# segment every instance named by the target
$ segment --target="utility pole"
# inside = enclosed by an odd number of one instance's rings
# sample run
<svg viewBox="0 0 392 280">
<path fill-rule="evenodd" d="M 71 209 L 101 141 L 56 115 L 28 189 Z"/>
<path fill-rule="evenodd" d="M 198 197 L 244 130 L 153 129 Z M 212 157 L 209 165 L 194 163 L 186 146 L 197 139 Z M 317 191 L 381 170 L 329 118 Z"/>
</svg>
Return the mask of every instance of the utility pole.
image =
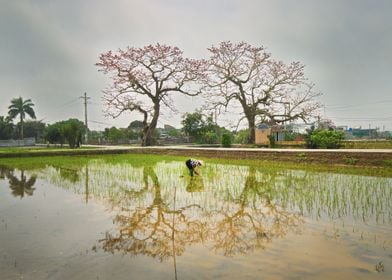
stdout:
<svg viewBox="0 0 392 280">
<path fill-rule="evenodd" d="M 83 96 L 80 96 L 80 98 L 84 99 L 85 116 L 85 126 L 86 130 L 85 135 L 85 143 L 89 142 L 88 141 L 88 130 L 87 113 L 87 100 L 91 98 L 89 97 L 87 97 L 87 93 L 85 91 Z"/>
</svg>

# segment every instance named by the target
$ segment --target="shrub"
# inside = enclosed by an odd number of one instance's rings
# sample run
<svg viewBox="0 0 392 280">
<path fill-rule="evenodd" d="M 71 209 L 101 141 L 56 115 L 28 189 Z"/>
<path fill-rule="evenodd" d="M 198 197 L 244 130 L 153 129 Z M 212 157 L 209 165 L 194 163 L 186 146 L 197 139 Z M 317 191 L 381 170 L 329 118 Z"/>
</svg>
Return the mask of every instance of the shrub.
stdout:
<svg viewBox="0 0 392 280">
<path fill-rule="evenodd" d="M 271 148 L 275 148 L 276 146 L 275 136 L 272 134 L 268 136 L 270 144 L 270 146 Z"/>
<path fill-rule="evenodd" d="M 235 134 L 235 140 L 234 138 L 235 143 L 240 144 L 247 144 L 248 142 L 249 135 L 249 131 L 248 129 L 244 129 L 239 131 Z"/>
<path fill-rule="evenodd" d="M 310 130 L 306 136 L 305 139 L 307 148 L 328 148 L 326 149 L 340 148 L 342 144 L 342 140 L 344 139 L 344 133 L 339 131 L 329 130 L 322 130 L 316 129 L 318 130 Z"/>
<path fill-rule="evenodd" d="M 45 140 L 51 143 L 60 143 L 62 146 L 66 139 L 72 149 L 80 146 L 82 140 L 82 136 L 85 132 L 85 128 L 84 123 L 76 119 L 70 119 L 66 121 L 61 121 L 54 124 L 50 125 L 46 128 L 45 135 Z"/>
<path fill-rule="evenodd" d="M 222 137 L 222 146 L 225 147 L 231 147 L 232 142 L 231 140 L 231 136 L 228 134 L 223 134 Z"/>
</svg>

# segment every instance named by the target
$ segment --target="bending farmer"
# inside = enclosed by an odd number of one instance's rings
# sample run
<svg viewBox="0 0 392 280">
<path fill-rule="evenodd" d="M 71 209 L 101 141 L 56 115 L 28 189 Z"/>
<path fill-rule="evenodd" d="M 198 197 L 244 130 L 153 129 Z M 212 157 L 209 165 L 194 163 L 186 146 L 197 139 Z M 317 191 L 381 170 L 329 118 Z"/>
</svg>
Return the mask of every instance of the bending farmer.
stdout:
<svg viewBox="0 0 392 280">
<path fill-rule="evenodd" d="M 192 177 L 194 172 L 196 175 L 200 175 L 196 170 L 198 167 L 203 165 L 203 161 L 194 159 L 188 159 L 185 163 L 190 172 L 190 174 Z"/>
</svg>

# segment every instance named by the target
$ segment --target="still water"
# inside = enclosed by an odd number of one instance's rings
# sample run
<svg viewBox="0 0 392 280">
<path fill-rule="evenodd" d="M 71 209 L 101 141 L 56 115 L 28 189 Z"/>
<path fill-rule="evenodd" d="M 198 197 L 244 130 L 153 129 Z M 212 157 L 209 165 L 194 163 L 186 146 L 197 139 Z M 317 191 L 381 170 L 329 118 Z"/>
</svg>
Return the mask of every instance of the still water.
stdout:
<svg viewBox="0 0 392 280">
<path fill-rule="evenodd" d="M 182 161 L 163 161 L 147 166 L 130 162 L 110 164 L 101 159 L 94 159 L 77 168 L 62 168 L 50 165 L 32 170 L 23 170 L 6 167 L 0 167 L 0 279 L 392 279 L 392 178 L 386 178 L 313 172 L 304 170 L 270 169 L 251 166 L 207 163 L 200 177 L 190 177 Z"/>
</svg>

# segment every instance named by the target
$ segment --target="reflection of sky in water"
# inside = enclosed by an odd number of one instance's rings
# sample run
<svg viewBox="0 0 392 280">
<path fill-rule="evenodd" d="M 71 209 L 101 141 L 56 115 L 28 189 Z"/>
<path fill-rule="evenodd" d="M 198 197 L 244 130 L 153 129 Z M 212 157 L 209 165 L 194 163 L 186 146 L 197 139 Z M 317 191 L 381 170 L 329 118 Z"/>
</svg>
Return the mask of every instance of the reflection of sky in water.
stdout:
<svg viewBox="0 0 392 280">
<path fill-rule="evenodd" d="M 96 255 L 108 252 L 151 257 L 158 260 L 167 261 L 178 256 L 176 261 L 198 269 L 190 259 L 200 253 L 212 263 L 217 262 L 218 256 L 242 256 L 258 254 L 270 255 L 277 263 L 269 264 L 279 267 L 279 261 L 296 263 L 287 251 L 274 256 L 283 246 L 292 247 L 299 252 L 310 246 L 324 250 L 331 246 L 330 242 L 342 242 L 334 250 L 345 250 L 341 254 L 347 258 L 338 258 L 330 253 L 332 260 L 324 261 L 333 269 L 342 266 L 341 262 L 350 263 L 348 270 L 354 266 L 359 276 L 373 270 L 373 266 L 382 261 L 382 265 L 391 267 L 392 191 L 392 178 L 380 178 L 290 170 L 266 169 L 249 166 L 210 164 L 201 169 L 202 176 L 190 178 L 183 162 L 160 162 L 151 167 L 128 163 L 108 164 L 101 160 L 93 160 L 79 169 L 47 167 L 33 172 L 13 170 L 2 170 L 2 193 L 7 181 L 10 185 L 9 192 L 25 201 L 34 197 L 41 187 L 46 182 L 58 187 L 69 196 L 77 195 L 81 204 L 105 205 L 113 223 L 102 230 L 97 238 L 90 244 Z M 317 266 L 314 259 L 305 258 L 302 262 Z M 311 272 L 302 272 L 299 267 L 293 274 L 304 275 Z M 15 189 L 18 177 L 23 190 Z M 31 186 L 30 178 L 34 178 L 35 186 Z M 391 275 L 383 272 L 382 276 Z"/>
</svg>

